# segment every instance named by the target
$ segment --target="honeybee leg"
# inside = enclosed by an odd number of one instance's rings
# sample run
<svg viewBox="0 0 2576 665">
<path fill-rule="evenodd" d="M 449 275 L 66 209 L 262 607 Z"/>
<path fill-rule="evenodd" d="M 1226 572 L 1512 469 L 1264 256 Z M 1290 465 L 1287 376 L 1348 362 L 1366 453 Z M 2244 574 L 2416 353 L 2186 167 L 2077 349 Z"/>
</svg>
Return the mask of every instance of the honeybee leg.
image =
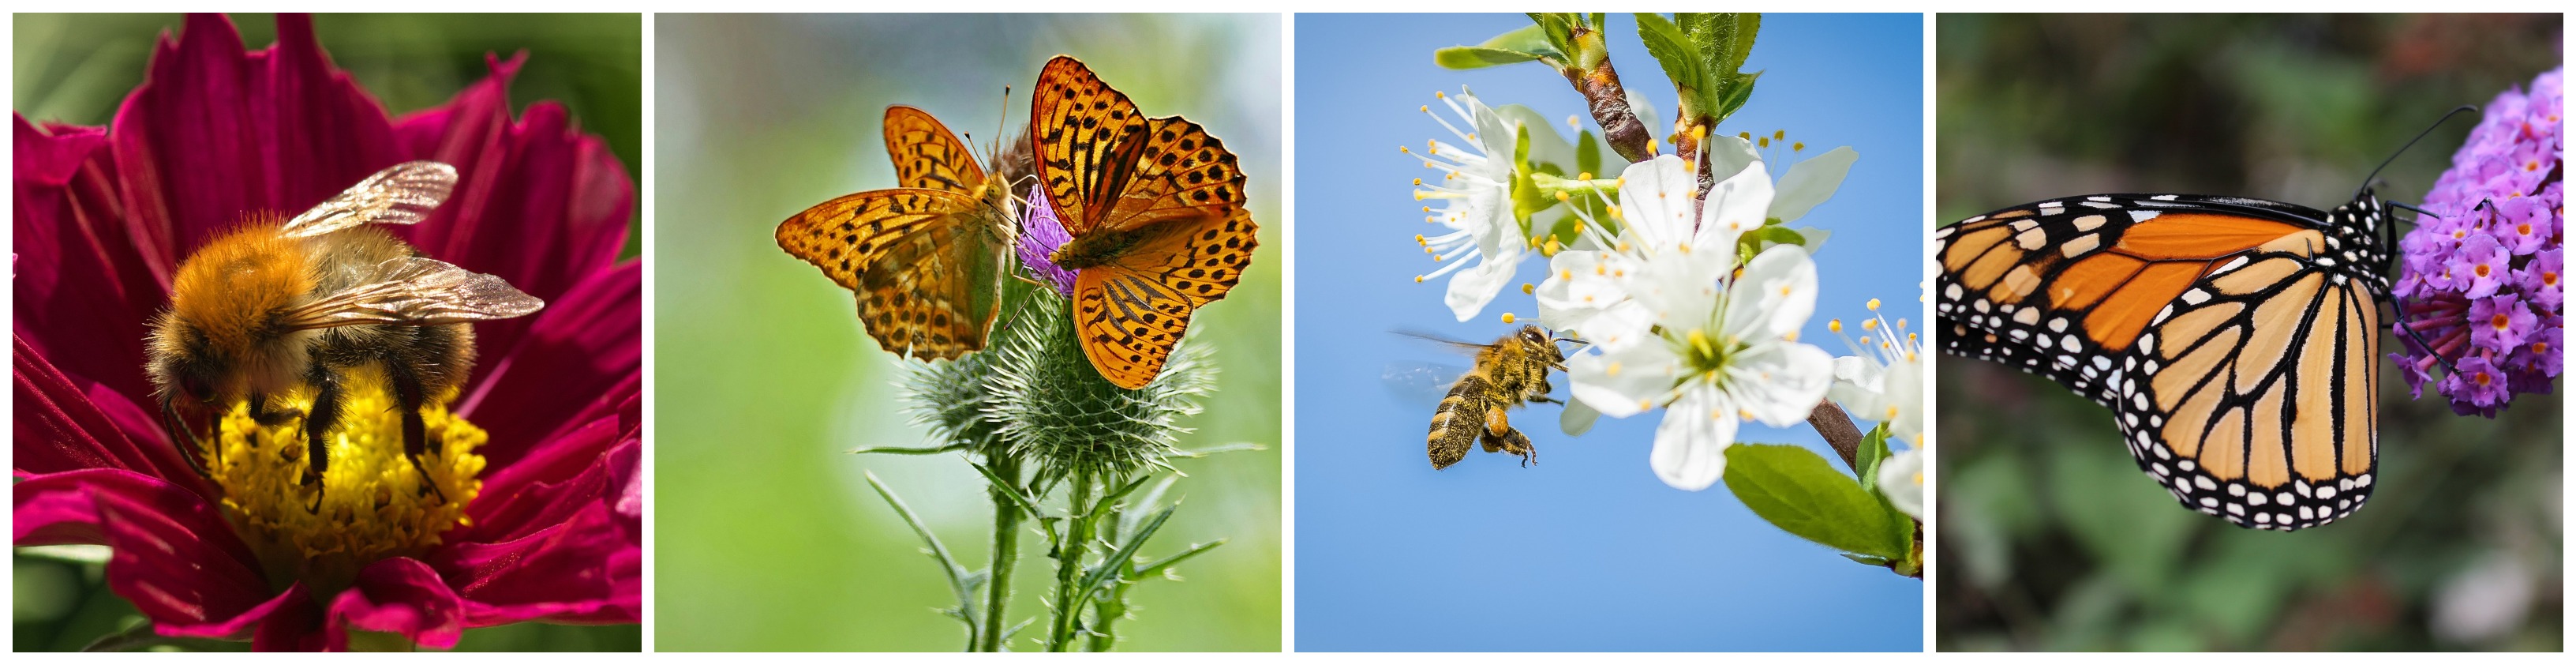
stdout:
<svg viewBox="0 0 2576 665">
<path fill-rule="evenodd" d="M 424 405 L 424 389 L 418 376 L 394 363 L 387 363 L 387 370 L 403 420 L 403 441 L 405 456 L 421 477 L 422 482 L 443 504 L 448 499 L 430 478 L 421 460 L 423 454 L 436 444 L 428 440 L 421 410 Z"/>
<path fill-rule="evenodd" d="M 337 373 L 321 363 L 315 363 L 307 374 L 307 380 L 316 390 L 314 401 L 304 421 L 308 444 L 307 467 L 299 483 L 316 488 L 316 499 L 307 512 L 318 514 L 327 486 L 322 483 L 322 476 L 329 466 L 327 440 L 327 434 L 341 416 L 343 391 Z"/>
<path fill-rule="evenodd" d="M 1526 436 L 1509 425 L 1505 409 L 1499 405 L 1488 407 L 1485 433 L 1480 437 L 1484 449 L 1488 452 L 1504 452 L 1520 456 L 1524 468 L 1534 460 L 1534 450 Z"/>
</svg>

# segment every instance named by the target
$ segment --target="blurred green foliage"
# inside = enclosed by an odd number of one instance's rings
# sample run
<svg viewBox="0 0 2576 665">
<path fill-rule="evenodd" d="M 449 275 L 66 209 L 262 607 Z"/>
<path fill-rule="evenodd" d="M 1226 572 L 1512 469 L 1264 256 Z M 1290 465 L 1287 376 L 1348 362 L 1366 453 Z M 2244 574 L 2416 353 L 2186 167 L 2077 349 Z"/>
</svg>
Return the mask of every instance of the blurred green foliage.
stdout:
<svg viewBox="0 0 2576 665">
<path fill-rule="evenodd" d="M 1178 567 L 1185 581 L 1150 580 L 1129 596 L 1135 618 L 1119 622 L 1120 651 L 1276 651 L 1281 644 L 1280 289 L 1284 255 L 1280 155 L 1280 27 L 1276 16 L 1117 15 L 657 16 L 655 576 L 657 650 L 959 650 L 965 631 L 935 609 L 955 602 L 945 580 L 910 529 L 862 477 L 873 470 L 969 567 L 984 565 L 992 519 L 983 479 L 954 456 L 847 455 L 856 446 L 927 446 L 927 431 L 910 423 L 895 389 L 903 365 L 862 332 L 850 292 L 777 248 L 772 235 L 780 220 L 837 195 L 894 185 L 880 120 L 888 104 L 917 105 L 981 146 L 1007 118 L 1015 134 L 1027 119 L 1029 86 L 1049 55 L 1073 53 L 1152 116 L 1182 114 L 1220 138 L 1241 159 L 1263 246 L 1238 287 L 1194 317 L 1191 326 L 1216 352 L 1217 388 L 1180 448 L 1256 441 L 1268 449 L 1173 462 L 1186 476 L 1166 496 L 1183 503 L 1144 556 L 1168 556 L 1188 544 L 1228 537 L 1229 543 Z M 1041 617 L 1052 570 L 1041 536 L 1024 535 L 1011 618 Z M 1008 646 L 1028 652 L 1045 630 L 1033 626 Z"/>
<path fill-rule="evenodd" d="M 2498 419 L 2454 416 L 2438 398 L 2414 402 L 2394 373 L 2382 374 L 2379 473 L 2371 505 L 2333 525 L 2287 534 L 2241 529 L 2181 507 L 2128 458 L 2108 412 L 2043 378 L 1944 355 L 1938 371 L 1938 648 L 1944 650 L 2293 650 L 2562 649 L 2562 401 L 2555 395 L 2525 395 Z M 2334 15 L 2006 16 L 1942 14 L 1938 26 L 1939 222 L 2047 197 L 2109 192 L 2244 194 L 2326 208 L 2347 200 L 2366 173 L 2452 106 L 2480 104 L 2558 64 L 2559 17 Z M 2427 190 L 2473 122 L 2444 126 L 2382 173 L 2381 196 L 2410 202 Z"/>
<path fill-rule="evenodd" d="M 530 59 L 512 85 L 512 99 L 521 108 L 537 100 L 563 101 L 585 130 L 602 135 L 633 176 L 640 176 L 642 98 L 640 14 L 492 15 L 441 14 L 431 15 L 316 15 L 316 32 L 336 64 L 347 70 L 395 116 L 442 104 L 463 87 L 489 74 L 484 54 L 530 51 Z M 155 39 L 165 31 L 175 36 L 182 17 L 169 14 L 21 14 L 13 15 L 13 109 L 32 120 L 105 126 L 131 89 L 142 81 Z M 130 604 L 108 591 L 98 568 L 20 555 L 15 559 L 14 650 L 76 650 L 141 618 Z M 466 631 L 457 651 L 638 651 L 642 643 L 639 625 L 585 627 L 538 624 L 521 624 Z M 247 48 L 264 48 L 275 40 L 274 21 L 266 14 L 233 14 Z M 248 644 L 189 639 L 174 646 L 191 650 L 240 650 Z M 639 232 L 630 238 L 625 256 L 640 255 Z"/>
<path fill-rule="evenodd" d="M 601 136 L 640 185 L 642 157 L 641 14 L 326 14 L 314 16 L 315 30 L 328 54 L 396 116 L 445 103 L 460 89 L 491 74 L 486 54 L 506 59 L 524 49 L 529 58 L 511 84 L 511 98 L 518 110 L 543 99 L 563 103 L 584 130 Z M 173 14 L 21 14 L 13 18 L 13 109 L 32 120 L 105 126 L 130 90 L 141 83 L 156 40 L 164 32 L 175 38 L 183 17 Z M 271 14 L 231 14 L 247 49 L 264 49 L 275 41 L 275 26 Z M 642 201 L 624 256 L 640 255 Z"/>
</svg>

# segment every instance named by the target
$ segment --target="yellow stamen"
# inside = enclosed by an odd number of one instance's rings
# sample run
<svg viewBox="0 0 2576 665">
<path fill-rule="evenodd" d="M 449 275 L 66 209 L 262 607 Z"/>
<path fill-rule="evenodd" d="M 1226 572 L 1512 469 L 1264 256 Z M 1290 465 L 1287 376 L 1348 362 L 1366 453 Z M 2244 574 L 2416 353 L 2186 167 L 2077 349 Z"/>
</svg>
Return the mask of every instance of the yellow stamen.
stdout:
<svg viewBox="0 0 2576 665">
<path fill-rule="evenodd" d="M 1529 283 L 1524 283 L 1521 290 L 1525 294 L 1534 294 L 1534 285 Z"/>
<path fill-rule="evenodd" d="M 435 444 L 421 454 L 417 471 L 403 450 L 403 412 L 396 407 L 381 370 L 365 369 L 346 373 L 342 415 L 327 437 L 328 468 L 316 487 L 301 484 L 309 456 L 302 417 L 263 427 L 250 415 L 247 401 L 233 405 L 220 421 L 214 442 L 221 454 L 204 455 L 209 476 L 222 491 L 221 508 L 273 579 L 300 580 L 325 597 L 349 586 L 363 567 L 385 558 L 427 556 L 449 529 L 467 523 L 463 510 L 479 493 L 486 460 L 473 452 L 487 441 L 487 433 L 446 410 L 452 391 L 423 410 L 426 438 Z M 314 398 L 300 389 L 270 400 L 269 409 L 308 411 Z M 320 510 L 308 512 L 320 491 Z"/>
<path fill-rule="evenodd" d="M 1837 333 L 1841 333 L 1843 327 L 1839 319 L 1833 319 L 1829 321 L 1829 331 Z"/>
<path fill-rule="evenodd" d="M 1513 313 L 1506 312 L 1501 315 L 1501 321 L 1507 324 L 1514 323 L 1516 319 Z"/>
</svg>

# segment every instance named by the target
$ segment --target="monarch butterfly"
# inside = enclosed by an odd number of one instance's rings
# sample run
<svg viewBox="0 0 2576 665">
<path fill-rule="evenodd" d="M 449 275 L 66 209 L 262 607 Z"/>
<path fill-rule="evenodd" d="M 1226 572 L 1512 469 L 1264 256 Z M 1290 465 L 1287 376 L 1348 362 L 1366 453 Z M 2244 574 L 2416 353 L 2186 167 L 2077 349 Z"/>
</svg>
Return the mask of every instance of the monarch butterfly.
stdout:
<svg viewBox="0 0 2576 665">
<path fill-rule="evenodd" d="M 2286 531 L 2322 525 L 2349 516 L 2370 497 L 2376 468 L 2381 305 L 2390 298 L 2394 210 L 2414 208 L 2381 201 L 2367 185 L 2331 212 L 2256 198 L 2170 194 L 2108 194 L 2045 200 L 1970 217 L 1935 231 L 1937 336 L 1945 353 L 1986 360 L 2045 376 L 2114 411 L 2117 426 L 2137 465 L 2187 507 L 2243 527 Z"/>
</svg>

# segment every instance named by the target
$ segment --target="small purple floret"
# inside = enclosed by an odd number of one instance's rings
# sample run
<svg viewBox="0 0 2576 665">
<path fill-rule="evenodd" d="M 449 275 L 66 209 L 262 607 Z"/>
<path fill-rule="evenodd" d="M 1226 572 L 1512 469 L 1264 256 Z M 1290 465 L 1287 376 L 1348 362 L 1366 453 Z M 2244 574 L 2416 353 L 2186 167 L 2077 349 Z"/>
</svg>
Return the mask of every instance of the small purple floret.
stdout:
<svg viewBox="0 0 2576 665">
<path fill-rule="evenodd" d="M 1071 296 L 1077 271 L 1062 268 L 1049 259 L 1058 248 L 1071 241 L 1071 237 L 1060 222 L 1055 209 L 1043 190 L 1033 188 L 1022 224 L 1021 235 L 1016 251 L 1023 265 L 1067 297 Z"/>
</svg>

